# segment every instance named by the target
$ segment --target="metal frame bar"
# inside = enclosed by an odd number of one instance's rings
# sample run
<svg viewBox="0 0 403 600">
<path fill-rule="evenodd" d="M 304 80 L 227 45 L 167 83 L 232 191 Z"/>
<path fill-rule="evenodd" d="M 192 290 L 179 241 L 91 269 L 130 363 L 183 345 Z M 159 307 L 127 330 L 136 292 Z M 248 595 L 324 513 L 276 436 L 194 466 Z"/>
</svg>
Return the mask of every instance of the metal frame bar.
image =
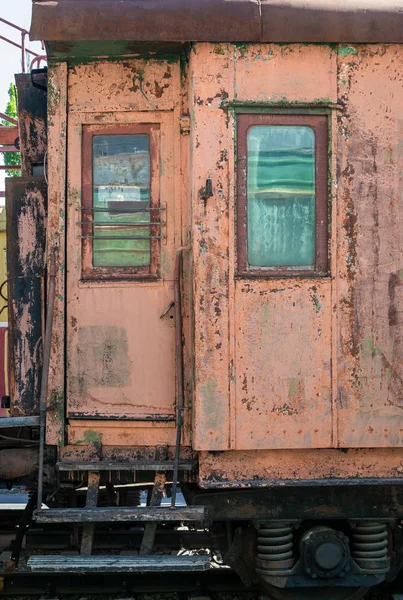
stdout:
<svg viewBox="0 0 403 600">
<path fill-rule="evenodd" d="M 0 39 L 21 50 L 21 58 L 22 72 L 26 73 L 25 72 L 26 68 L 26 59 L 25 54 L 26 52 L 35 57 L 31 64 L 31 68 L 35 61 L 38 61 L 38 64 L 44 57 L 31 50 L 27 48 L 25 42 L 26 36 L 30 34 L 26 29 L 22 28 L 7 20 L 1 17 L 0 16 L 0 21 L 10 27 L 20 32 L 21 36 L 21 44 L 18 43 L 4 36 L 0 35 Z"/>
<path fill-rule="evenodd" d="M 0 118 L 1 118 L 6 121 L 14 125 L 17 125 L 18 127 L 18 120 L 15 119 L 9 116 L 4 113 L 0 112 Z"/>
<path fill-rule="evenodd" d="M 50 256 L 49 275 L 49 289 L 46 320 L 43 355 L 43 362 L 39 408 L 40 412 L 40 435 L 39 458 L 37 501 L 37 506 L 39 510 L 42 504 L 43 482 L 44 458 L 46 431 L 46 406 L 50 360 L 52 337 L 54 309 L 56 290 L 56 249 L 52 248 Z"/>
<path fill-rule="evenodd" d="M 183 422 L 184 400 L 184 386 L 183 363 L 183 346 L 182 342 L 183 334 L 182 307 L 181 281 L 183 257 L 183 253 L 191 248 L 184 246 L 178 249 L 176 253 L 174 277 L 174 307 L 175 329 L 175 344 L 177 395 L 176 405 L 177 419 L 176 442 L 175 449 L 174 466 L 172 482 L 171 508 L 175 508 L 176 500 L 178 477 L 182 428 Z"/>
</svg>

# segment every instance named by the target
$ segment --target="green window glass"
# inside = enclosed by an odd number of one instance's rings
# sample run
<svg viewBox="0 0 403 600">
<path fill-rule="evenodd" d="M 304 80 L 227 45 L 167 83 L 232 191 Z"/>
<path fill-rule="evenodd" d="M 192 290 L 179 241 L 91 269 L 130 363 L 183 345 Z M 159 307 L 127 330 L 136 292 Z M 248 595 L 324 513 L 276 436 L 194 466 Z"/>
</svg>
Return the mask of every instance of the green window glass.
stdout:
<svg viewBox="0 0 403 600">
<path fill-rule="evenodd" d="M 250 267 L 291 267 L 303 269 L 313 269 L 315 265 L 315 132 L 312 127 L 301 125 L 254 125 L 247 130 L 247 260 Z"/>
<path fill-rule="evenodd" d="M 94 135 L 93 140 L 93 196 L 94 220 L 93 263 L 94 267 L 146 267 L 150 265 L 151 258 L 150 221 L 150 185 L 150 139 L 146 133 L 136 135 Z"/>
</svg>

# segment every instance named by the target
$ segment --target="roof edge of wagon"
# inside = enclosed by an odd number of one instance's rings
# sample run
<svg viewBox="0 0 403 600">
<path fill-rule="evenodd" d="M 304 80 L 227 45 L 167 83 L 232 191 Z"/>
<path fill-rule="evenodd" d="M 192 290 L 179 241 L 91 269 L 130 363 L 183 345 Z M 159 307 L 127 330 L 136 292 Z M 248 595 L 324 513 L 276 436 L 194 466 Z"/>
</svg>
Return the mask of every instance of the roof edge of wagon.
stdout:
<svg viewBox="0 0 403 600">
<path fill-rule="evenodd" d="M 403 6 L 396 0 L 349 0 L 348 6 L 342 7 L 337 0 L 111 0 L 33 0 L 33 10 L 30 36 L 32 40 L 61 41 L 98 41 L 102 40 L 148 42 L 280 42 L 323 43 L 403 43 Z"/>
</svg>

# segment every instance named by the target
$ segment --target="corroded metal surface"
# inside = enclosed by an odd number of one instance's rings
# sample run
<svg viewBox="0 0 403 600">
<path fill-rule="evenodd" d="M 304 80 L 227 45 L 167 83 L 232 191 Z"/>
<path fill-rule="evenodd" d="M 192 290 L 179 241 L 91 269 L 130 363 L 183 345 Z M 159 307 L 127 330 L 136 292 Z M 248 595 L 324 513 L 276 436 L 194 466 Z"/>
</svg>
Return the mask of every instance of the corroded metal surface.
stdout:
<svg viewBox="0 0 403 600">
<path fill-rule="evenodd" d="M 403 480 L 403 452 L 400 448 L 384 449 L 352 449 L 347 452 L 334 449 L 323 449 L 319 450 L 309 449 L 291 450 L 233 451 L 217 454 L 203 452 L 199 453 L 199 482 L 202 487 L 240 487 L 271 486 L 285 480 L 289 483 L 300 481 L 322 481 L 330 486 L 331 480 L 340 482 L 346 480 L 358 484 L 365 479 L 380 481 L 390 479 Z"/>
<path fill-rule="evenodd" d="M 47 112 L 47 98 L 45 90 L 39 89 L 32 84 L 31 78 L 31 74 L 20 74 L 16 76 L 16 82 L 18 94 L 18 104 L 19 132 L 21 155 L 21 165 L 23 175 L 32 175 L 34 169 L 45 162 L 45 154 L 47 147 L 47 134 L 46 130 Z M 46 75 L 40 83 L 46 85 Z"/>
<path fill-rule="evenodd" d="M 36 471 L 38 467 L 38 449 L 34 448 L 16 448 L 11 449 L 4 449 L 0 451 L 0 478 L 6 481 L 8 481 L 29 475 L 33 475 Z"/>
<path fill-rule="evenodd" d="M 194 265 L 196 386 L 195 397 L 194 446 L 198 450 L 352 447 L 388 447 L 400 445 L 403 420 L 400 403 L 403 359 L 401 355 L 401 246 L 400 157 L 399 78 L 402 55 L 401 46 L 340 46 L 334 49 L 323 46 L 237 46 L 197 44 L 191 56 L 194 104 L 191 108 L 194 125 L 193 158 L 198 167 L 193 174 L 194 203 L 193 248 Z M 269 110 L 272 104 L 307 113 L 332 101 L 337 108 L 329 112 L 332 196 L 329 212 L 332 224 L 329 237 L 330 277 L 278 279 L 274 278 L 255 280 L 236 274 L 232 224 L 236 219 L 233 191 L 233 130 L 236 114 L 225 108 L 236 98 L 238 111 Z M 326 454 L 320 451 L 309 469 L 295 469 L 284 456 L 276 478 L 312 478 L 326 473 Z M 234 454 L 219 458 L 236 481 L 251 457 Z M 195 196 L 208 175 L 213 180 L 214 198 Z M 392 476 L 392 470 L 375 462 L 366 467 L 375 475 Z M 342 476 L 353 476 L 356 462 L 348 454 Z M 251 478 L 264 470 L 263 461 Z"/>
<path fill-rule="evenodd" d="M 338 120 L 339 213 L 340 233 L 338 242 L 339 324 L 337 411 L 339 445 L 347 447 L 386 447 L 401 446 L 403 437 L 403 271 L 402 248 L 403 193 L 402 174 L 403 166 L 401 104 L 401 71 L 403 67 L 403 50 L 401 46 L 357 46 L 348 55 L 338 54 L 338 88 L 339 100 L 344 106 Z"/>
<path fill-rule="evenodd" d="M 280 0 L 259 0 L 255 2 L 243 0 L 124 0 L 119 2 L 108 0 L 60 0 L 56 2 L 41 0 L 33 1 L 33 18 L 30 35 L 31 39 L 62 40 L 68 41 L 79 40 L 203 41 L 226 41 L 325 42 L 399 42 L 403 40 L 403 15 L 397 3 L 390 0 L 356 0 L 345 3 L 336 3 L 330 0 L 295 0 L 285 3 Z"/>
<path fill-rule="evenodd" d="M 402 309 L 401 164 L 400 73 L 403 69 L 403 47 L 396 45 L 356 45 L 194 44 L 180 77 L 179 60 L 128 59 L 113 63 L 104 60 L 69 68 L 67 327 L 68 439 L 70 444 L 124 447 L 174 443 L 175 423 L 161 418 L 174 415 L 174 334 L 172 320 L 159 319 L 173 300 L 173 264 L 175 250 L 192 237 L 190 264 L 184 268 L 184 328 L 186 407 L 193 399 L 193 423 L 184 427 L 185 442 L 201 453 L 201 485 L 250 485 L 298 479 L 401 478 L 403 455 L 399 449 L 402 438 Z M 329 273 L 324 276 L 252 279 L 238 272 L 236 250 L 236 114 L 257 111 L 295 111 L 328 119 Z M 161 124 L 161 191 L 167 204 L 167 241 L 161 245 L 162 282 L 108 281 L 82 282 L 77 217 L 81 204 L 81 146 L 83 125 Z M 64 237 L 64 178 L 57 144 L 65 130 L 65 109 L 62 103 L 52 114 L 52 209 L 49 238 Z M 56 365 L 63 364 L 62 329 L 64 301 L 63 280 L 59 284 L 60 309 L 54 342 L 53 377 L 60 387 L 64 384 Z M 55 427 L 63 418 L 50 413 L 47 440 L 60 440 Z M 343 453 L 338 448 L 374 448 Z M 213 197 L 206 193 L 206 180 L 211 180 Z M 54 404 L 62 408 L 62 393 Z M 66 78 L 65 64 L 58 71 Z M 228 451 L 215 455 L 206 451 Z"/>
<path fill-rule="evenodd" d="M 49 371 L 47 406 L 46 440 L 48 444 L 57 445 L 63 445 L 64 441 L 65 387 L 64 379 L 65 373 L 64 367 L 65 361 L 64 343 L 65 333 L 65 218 L 66 157 L 67 114 L 66 110 L 67 98 L 67 66 L 64 62 L 50 68 L 48 83 L 48 203 L 47 248 L 57 248 L 56 297 L 54 319 L 52 333 L 52 342 Z"/>
<path fill-rule="evenodd" d="M 7 251 L 9 311 L 9 379 L 11 403 L 11 415 L 16 416 L 38 415 L 42 359 L 42 338 L 43 330 L 42 307 L 45 244 L 46 190 L 45 180 L 41 177 L 20 177 L 14 179 L 8 178 L 6 185 L 7 232 Z"/>
</svg>

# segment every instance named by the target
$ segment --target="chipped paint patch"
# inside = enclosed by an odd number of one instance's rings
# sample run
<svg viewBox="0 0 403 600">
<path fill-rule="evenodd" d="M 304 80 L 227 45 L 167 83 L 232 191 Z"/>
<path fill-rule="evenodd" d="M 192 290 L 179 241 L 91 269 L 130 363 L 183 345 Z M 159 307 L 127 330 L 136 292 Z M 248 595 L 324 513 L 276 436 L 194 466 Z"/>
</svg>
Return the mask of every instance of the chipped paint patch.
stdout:
<svg viewBox="0 0 403 600">
<path fill-rule="evenodd" d="M 346 45 L 342 45 L 338 47 L 338 54 L 341 56 L 356 55 L 358 54 L 358 50 L 355 47 Z"/>
</svg>

